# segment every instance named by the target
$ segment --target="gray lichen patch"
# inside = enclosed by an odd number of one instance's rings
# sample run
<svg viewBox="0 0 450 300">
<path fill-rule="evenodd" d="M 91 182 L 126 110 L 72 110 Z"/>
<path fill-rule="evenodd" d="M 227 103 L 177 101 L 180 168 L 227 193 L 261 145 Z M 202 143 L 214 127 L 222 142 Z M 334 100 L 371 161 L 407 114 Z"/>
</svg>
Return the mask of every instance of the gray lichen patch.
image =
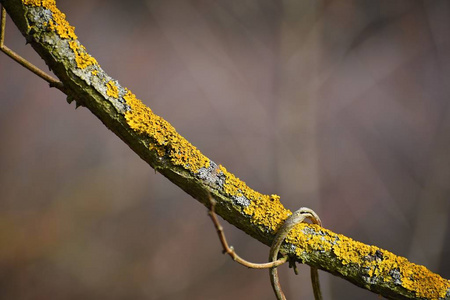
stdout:
<svg viewBox="0 0 450 300">
<path fill-rule="evenodd" d="M 203 180 L 206 184 L 214 188 L 218 188 L 222 189 L 225 182 L 225 176 L 218 166 L 214 161 L 210 160 L 210 162 L 209 167 L 205 168 L 205 167 L 199 169 L 196 175 L 199 179 Z"/>
<path fill-rule="evenodd" d="M 235 204 L 236 204 L 243 207 L 248 207 L 251 203 L 251 201 L 244 196 L 242 195 L 240 196 L 232 196 L 232 198 Z"/>
<path fill-rule="evenodd" d="M 33 23 L 29 25 L 35 25 L 39 27 L 37 28 L 43 29 L 44 25 L 51 20 L 52 20 L 52 13 L 50 10 L 43 7 L 29 7 L 28 10 L 27 19 Z"/>
</svg>

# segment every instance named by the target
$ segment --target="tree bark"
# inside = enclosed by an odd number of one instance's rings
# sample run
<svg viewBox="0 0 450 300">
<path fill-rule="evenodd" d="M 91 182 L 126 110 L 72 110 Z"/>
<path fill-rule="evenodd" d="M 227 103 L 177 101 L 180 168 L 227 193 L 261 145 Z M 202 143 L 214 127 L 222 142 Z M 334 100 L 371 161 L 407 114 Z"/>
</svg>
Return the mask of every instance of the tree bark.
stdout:
<svg viewBox="0 0 450 300">
<path fill-rule="evenodd" d="M 265 195 L 253 190 L 231 173 L 205 156 L 194 146 L 176 132 L 175 128 L 145 105 L 129 90 L 105 73 L 96 60 L 86 50 L 78 40 L 73 28 L 66 20 L 64 15 L 52 0 L 0 0 L 10 16 L 22 34 L 62 83 L 68 102 L 75 101 L 77 106 L 86 107 L 148 164 L 193 197 L 208 207 L 210 195 L 217 200 L 216 211 L 227 221 L 266 245 L 270 245 L 277 231 L 291 212 L 283 206 L 278 195 Z M 404 258 L 377 247 L 364 244 L 316 225 L 300 224 L 291 231 L 280 253 L 289 255 L 296 260 L 339 276 L 361 287 L 372 291 L 390 299 L 450 299 L 450 281 L 433 273 L 423 266 L 414 264 Z"/>
</svg>

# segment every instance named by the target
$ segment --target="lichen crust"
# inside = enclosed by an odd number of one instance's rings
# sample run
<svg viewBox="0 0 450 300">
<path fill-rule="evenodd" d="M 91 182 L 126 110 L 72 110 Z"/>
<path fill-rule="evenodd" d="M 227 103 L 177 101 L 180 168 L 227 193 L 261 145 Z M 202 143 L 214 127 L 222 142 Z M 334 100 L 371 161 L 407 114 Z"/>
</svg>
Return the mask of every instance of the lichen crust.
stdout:
<svg viewBox="0 0 450 300">
<path fill-rule="evenodd" d="M 180 166 L 195 175 L 202 168 L 208 168 L 210 165 L 210 160 L 205 156 L 194 146 L 178 133 L 172 125 L 161 117 L 153 113 L 151 109 L 143 104 L 132 92 L 126 89 L 126 93 L 123 97 L 130 109 L 125 112 L 125 118 L 128 124 L 134 131 L 147 136 L 151 139 L 150 149 L 155 151 L 159 157 L 168 156 L 174 165 Z"/>
<path fill-rule="evenodd" d="M 42 7 L 49 10 L 52 14 L 52 18 L 46 22 L 47 30 L 56 33 L 60 38 L 68 41 L 70 49 L 72 49 L 75 56 L 75 60 L 78 68 L 83 69 L 93 65 L 98 65 L 97 61 L 91 55 L 87 53 L 85 47 L 78 42 L 74 26 L 71 26 L 66 19 L 66 15 L 59 10 L 56 6 L 56 0 L 22 0 L 23 4 L 28 6 L 35 7 Z"/>
<path fill-rule="evenodd" d="M 117 99 L 118 97 L 119 99 L 119 89 L 116 83 L 112 80 L 111 80 L 106 83 L 106 92 L 107 96 L 109 96 Z"/>
<path fill-rule="evenodd" d="M 286 239 L 287 242 L 296 246 L 295 252 L 298 257 L 302 257 L 304 252 L 321 251 L 330 252 L 334 254 L 339 262 L 343 265 L 353 264 L 358 269 L 366 273 L 366 282 L 378 282 L 382 281 L 396 285 L 400 285 L 405 289 L 415 294 L 417 298 L 436 299 L 443 299 L 450 288 L 450 281 L 444 279 L 438 275 L 429 271 L 426 267 L 409 262 L 406 258 L 399 256 L 375 246 L 367 245 L 353 240 L 343 235 L 334 233 L 317 225 L 301 223 L 295 226 Z"/>
<path fill-rule="evenodd" d="M 228 172 L 224 166 L 219 165 L 219 169 L 223 173 L 225 180 L 223 185 L 225 193 L 235 199 L 235 201 L 244 206 L 243 211 L 246 214 L 251 217 L 251 222 L 256 225 L 265 228 L 266 231 L 270 233 L 275 233 L 285 220 L 291 213 L 290 211 L 284 208 L 280 201 L 280 197 L 277 195 L 264 195 L 248 187 L 245 182 L 236 177 L 232 173 Z M 246 198 L 249 201 L 245 201 Z"/>
</svg>

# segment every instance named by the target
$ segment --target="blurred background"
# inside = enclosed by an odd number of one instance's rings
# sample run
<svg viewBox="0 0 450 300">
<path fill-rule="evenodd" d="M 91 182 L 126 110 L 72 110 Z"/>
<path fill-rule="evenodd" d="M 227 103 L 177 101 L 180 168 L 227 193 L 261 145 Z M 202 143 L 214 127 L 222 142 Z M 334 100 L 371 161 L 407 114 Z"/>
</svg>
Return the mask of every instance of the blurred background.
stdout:
<svg viewBox="0 0 450 300">
<path fill-rule="evenodd" d="M 450 177 L 450 1 L 417 1 L 217 0 L 111 1 L 57 1 L 82 42 L 108 74 L 127 87 L 212 160 L 223 165 L 257 191 L 278 194 L 285 206 L 293 210 L 305 205 L 319 212 L 325 227 L 366 243 L 376 245 L 423 265 L 450 279 L 449 183 Z M 64 95 L 0 53 L 0 299 L 274 299 L 267 271 L 245 269 L 224 255 L 205 208 L 148 166 L 86 109 L 67 104 Z M 379 299 L 378 295 L 356 287 L 342 279 L 320 272 L 324 299 Z M 224 222 L 227 237 L 240 255 L 252 261 L 265 262 L 270 249 Z M 308 267 L 301 266 L 299 276 L 283 265 L 280 279 L 289 299 L 312 299 Z M 8 18 L 5 44 L 40 67 L 47 69 Z"/>
</svg>

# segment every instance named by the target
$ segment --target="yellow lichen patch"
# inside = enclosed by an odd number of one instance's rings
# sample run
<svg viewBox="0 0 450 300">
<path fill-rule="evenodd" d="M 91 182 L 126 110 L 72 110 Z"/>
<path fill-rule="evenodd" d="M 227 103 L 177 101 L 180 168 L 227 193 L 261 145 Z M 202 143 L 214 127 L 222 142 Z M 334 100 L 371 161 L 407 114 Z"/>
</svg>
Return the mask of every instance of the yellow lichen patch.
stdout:
<svg viewBox="0 0 450 300">
<path fill-rule="evenodd" d="M 119 96 L 119 92 L 118 88 L 114 82 L 114 81 L 110 80 L 112 81 L 107 82 L 106 87 L 107 85 L 107 89 L 106 91 L 107 95 L 111 97 L 118 98 Z"/>
<path fill-rule="evenodd" d="M 154 114 L 151 109 L 146 106 L 139 100 L 135 96 L 131 91 L 127 90 L 127 94 L 123 98 L 130 107 L 130 110 L 125 113 L 125 117 L 129 126 L 135 131 L 141 134 L 147 135 L 153 141 L 150 145 L 150 149 L 156 151 L 159 156 L 168 155 L 173 164 L 180 166 L 196 174 L 200 168 L 208 168 L 210 164 L 209 159 L 202 154 L 198 149 L 177 133 L 174 127 L 164 119 Z"/>
<path fill-rule="evenodd" d="M 264 195 L 254 192 L 255 194 L 259 194 L 259 196 L 255 198 L 251 198 L 251 204 L 243 209 L 246 214 L 252 215 L 252 223 L 258 225 L 262 225 L 268 228 L 273 232 L 277 231 L 291 212 L 284 207 L 279 200 L 280 197 L 276 195 Z"/>
<path fill-rule="evenodd" d="M 410 262 L 404 257 L 397 256 L 390 252 L 379 248 L 375 246 L 370 246 L 353 240 L 343 235 L 337 234 L 323 228 L 313 225 L 303 223 L 298 225 L 291 231 L 286 239 L 287 242 L 297 246 L 296 253 L 298 257 L 302 256 L 303 252 L 318 251 L 332 251 L 336 256 L 342 265 L 353 264 L 360 267 L 361 270 L 366 270 L 368 276 L 372 277 L 376 276 L 380 280 L 387 282 L 393 282 L 412 292 L 419 298 L 436 299 L 445 297 L 447 291 L 450 287 L 450 282 L 436 274 L 433 273 L 423 266 L 417 265 Z M 311 234 L 305 234 L 304 231 L 306 226 L 315 227 L 315 233 Z M 394 278 L 393 274 L 401 275 Z"/>
<path fill-rule="evenodd" d="M 73 50 L 78 68 L 83 69 L 90 65 L 98 64 L 96 60 L 90 55 L 86 51 L 85 47 L 76 42 L 77 37 L 75 33 L 75 28 L 69 24 L 64 13 L 61 12 L 56 6 L 56 2 L 53 0 L 22 0 L 25 5 L 44 7 L 52 12 L 52 19 L 46 24 L 49 30 L 53 31 L 59 35 L 63 39 L 69 39 L 69 47 Z"/>
<path fill-rule="evenodd" d="M 280 197 L 276 195 L 264 195 L 248 187 L 245 182 L 244 182 L 227 171 L 225 167 L 219 164 L 219 170 L 225 175 L 225 181 L 223 186 L 224 190 L 229 196 L 240 197 L 244 196 L 246 199 L 250 200 L 250 204 L 244 208 L 244 212 L 252 217 L 251 220 L 253 224 L 264 226 L 274 232 L 278 229 L 290 213 L 290 211 L 284 208 L 280 201 Z"/>
<path fill-rule="evenodd" d="M 22 2 L 26 5 L 39 6 L 48 7 L 52 6 L 56 6 L 56 1 L 54 0 L 23 0 Z"/>
<path fill-rule="evenodd" d="M 48 26 L 49 29 L 56 32 L 61 38 L 68 39 L 76 39 L 77 37 L 74 31 L 74 27 L 69 24 L 64 13 L 61 12 L 56 6 L 56 2 L 53 0 L 23 0 L 24 5 L 39 6 L 44 7 L 52 12 L 52 18 L 54 19 L 49 21 Z"/>
<path fill-rule="evenodd" d="M 68 39 L 76 39 L 77 37 L 74 31 L 74 27 L 69 24 L 65 18 L 65 14 L 61 13 L 57 14 L 53 14 L 54 21 L 50 20 L 48 24 L 49 29 L 56 32 L 61 38 Z"/>
<path fill-rule="evenodd" d="M 80 45 L 76 42 L 74 41 L 69 41 L 69 46 L 73 51 L 75 55 L 75 58 L 77 65 L 78 68 L 83 69 L 91 65 L 93 65 L 98 64 L 95 58 L 94 58 L 86 52 L 86 50 L 84 46 Z"/>
<path fill-rule="evenodd" d="M 394 254 L 388 251 L 380 249 L 372 245 L 371 248 L 376 249 L 381 253 L 383 258 L 377 263 L 378 269 L 375 273 L 385 277 L 385 282 L 387 275 L 388 277 L 392 270 L 397 270 L 401 275 L 400 281 L 402 286 L 406 289 L 414 292 L 418 298 L 434 299 L 445 298 L 448 289 L 450 289 L 450 281 L 447 280 L 436 274 L 429 271 L 426 267 L 409 262 L 406 258 L 394 255 Z"/>
<path fill-rule="evenodd" d="M 332 249 L 332 245 L 331 238 L 329 242 L 324 242 L 324 237 L 320 235 L 305 235 L 303 231 L 306 226 L 323 229 L 319 226 L 314 224 L 301 223 L 294 227 L 289 233 L 286 239 L 287 242 L 297 246 L 296 253 L 299 257 L 303 251 L 310 251 L 314 250 L 318 251 L 329 251 Z"/>
</svg>

